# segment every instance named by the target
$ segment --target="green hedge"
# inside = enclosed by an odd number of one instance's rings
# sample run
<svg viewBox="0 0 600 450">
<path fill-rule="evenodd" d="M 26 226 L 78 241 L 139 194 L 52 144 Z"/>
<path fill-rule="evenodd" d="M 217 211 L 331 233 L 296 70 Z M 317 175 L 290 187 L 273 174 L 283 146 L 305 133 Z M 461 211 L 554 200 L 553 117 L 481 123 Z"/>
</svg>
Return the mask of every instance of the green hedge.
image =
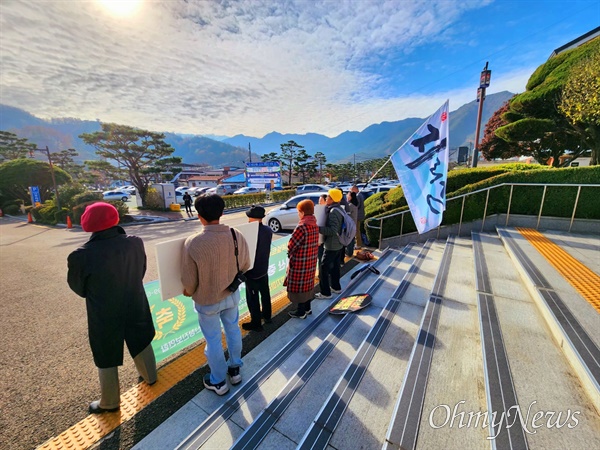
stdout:
<svg viewBox="0 0 600 450">
<path fill-rule="evenodd" d="M 266 203 L 266 193 L 262 192 L 260 193 L 255 193 L 239 195 L 228 195 L 223 197 L 226 209 L 232 208 L 236 208 L 253 205 L 254 204 L 262 204 Z M 271 196 L 273 202 L 282 202 L 296 195 L 294 190 L 286 190 L 284 191 L 272 191 Z"/>
<path fill-rule="evenodd" d="M 511 171 L 467 185 L 447 194 L 447 203 L 442 225 L 459 224 L 462 200 L 448 201 L 453 197 L 505 183 L 582 184 L 600 184 L 600 166 L 588 167 L 568 168 L 545 170 Z M 577 187 L 547 187 L 542 216 L 570 218 L 577 192 Z M 538 215 L 544 187 L 531 186 L 514 186 L 510 214 Z M 600 188 L 582 188 L 575 218 L 600 219 L 600 210 L 598 203 Z M 490 190 L 487 215 L 507 213 L 510 193 L 510 185 Z M 462 222 L 468 222 L 482 218 L 485 209 L 486 191 L 466 198 Z M 399 235 L 401 226 L 401 216 L 397 216 L 384 220 L 383 238 Z M 403 233 L 415 232 L 416 228 L 411 214 L 404 214 Z M 369 229 L 366 234 L 373 244 L 379 240 L 379 229 Z M 372 217 L 382 217 L 393 213 L 408 210 L 406 205 Z"/>
<path fill-rule="evenodd" d="M 489 179 L 508 172 L 546 170 L 551 167 L 548 166 L 515 163 L 513 164 L 504 164 L 496 166 L 471 169 L 463 169 L 453 170 L 448 173 L 446 192 L 451 193 L 465 186 L 477 183 L 484 180 Z M 366 218 L 378 216 L 384 213 L 396 212 L 401 208 L 407 206 L 407 203 L 402 188 L 400 187 L 383 193 L 375 194 L 365 201 L 365 210 Z"/>
</svg>

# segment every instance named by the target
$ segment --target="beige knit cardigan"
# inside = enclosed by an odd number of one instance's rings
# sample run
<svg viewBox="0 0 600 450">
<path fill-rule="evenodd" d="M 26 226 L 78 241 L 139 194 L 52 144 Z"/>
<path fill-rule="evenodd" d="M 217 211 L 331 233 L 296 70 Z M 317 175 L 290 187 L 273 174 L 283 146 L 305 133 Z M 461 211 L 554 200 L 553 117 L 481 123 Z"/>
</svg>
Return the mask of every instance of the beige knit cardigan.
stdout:
<svg viewBox="0 0 600 450">
<path fill-rule="evenodd" d="M 182 257 L 182 272 L 181 281 L 187 293 L 191 294 L 193 299 L 197 304 L 204 305 L 216 304 L 232 293 L 227 288 L 232 282 L 237 271 L 234 250 L 234 243 L 229 226 L 223 224 L 205 225 L 200 232 L 187 238 L 184 244 L 184 249 Z M 240 269 L 243 273 L 249 269 L 250 263 L 248 246 L 243 236 L 236 230 L 239 253 L 238 257 Z"/>
</svg>

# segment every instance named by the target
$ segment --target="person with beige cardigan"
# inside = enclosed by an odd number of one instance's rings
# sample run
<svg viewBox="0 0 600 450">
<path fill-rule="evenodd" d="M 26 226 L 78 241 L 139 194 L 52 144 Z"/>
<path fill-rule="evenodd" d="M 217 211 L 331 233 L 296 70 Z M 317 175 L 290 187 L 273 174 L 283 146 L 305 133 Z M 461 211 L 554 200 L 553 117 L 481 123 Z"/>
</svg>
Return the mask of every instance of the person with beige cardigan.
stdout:
<svg viewBox="0 0 600 450">
<path fill-rule="evenodd" d="M 241 331 L 238 324 L 239 318 L 238 305 L 241 297 L 238 288 L 232 291 L 229 287 L 239 271 L 246 272 L 250 266 L 250 259 L 248 245 L 242 234 L 219 222 L 225 206 L 221 196 L 214 194 L 201 196 L 196 199 L 195 204 L 199 219 L 203 226 L 200 232 L 189 237 L 185 241 L 182 259 L 182 273 L 181 280 L 184 287 L 184 295 L 191 297 L 195 303 L 195 309 L 198 314 L 200 327 L 206 342 L 205 352 L 210 370 L 204 377 L 204 386 L 220 395 L 226 394 L 229 390 L 226 378 L 228 374 L 232 385 L 239 384 L 242 380 L 240 369 L 243 364 L 241 357 L 242 345 Z M 221 337 L 221 322 L 223 326 L 230 360 L 225 360 Z M 236 248 L 238 253 L 236 262 Z"/>
</svg>

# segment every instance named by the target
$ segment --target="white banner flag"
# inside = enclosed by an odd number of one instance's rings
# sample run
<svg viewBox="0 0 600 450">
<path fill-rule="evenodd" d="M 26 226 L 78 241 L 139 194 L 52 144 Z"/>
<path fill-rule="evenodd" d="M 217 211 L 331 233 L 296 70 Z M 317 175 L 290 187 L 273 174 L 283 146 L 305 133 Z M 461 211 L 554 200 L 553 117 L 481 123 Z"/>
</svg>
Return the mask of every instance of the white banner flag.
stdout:
<svg viewBox="0 0 600 450">
<path fill-rule="evenodd" d="M 420 235 L 436 227 L 441 223 L 446 201 L 446 187 L 448 163 L 449 125 L 449 103 L 448 101 L 439 109 L 390 157 L 401 184 L 414 221 Z"/>
</svg>

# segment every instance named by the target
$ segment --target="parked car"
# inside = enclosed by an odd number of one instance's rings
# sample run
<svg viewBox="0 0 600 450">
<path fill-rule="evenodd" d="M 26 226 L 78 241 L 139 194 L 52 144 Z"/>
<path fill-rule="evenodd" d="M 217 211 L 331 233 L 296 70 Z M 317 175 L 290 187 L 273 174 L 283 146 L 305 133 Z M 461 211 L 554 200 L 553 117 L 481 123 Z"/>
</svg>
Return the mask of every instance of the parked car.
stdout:
<svg viewBox="0 0 600 450">
<path fill-rule="evenodd" d="M 367 189 L 373 193 L 387 192 L 391 190 L 396 188 L 398 186 L 392 185 L 386 185 Z"/>
<path fill-rule="evenodd" d="M 131 196 L 136 195 L 136 190 L 135 186 L 131 185 L 130 185 L 120 188 L 120 190 L 125 192 Z"/>
<path fill-rule="evenodd" d="M 103 199 L 106 200 L 120 200 L 124 202 L 126 202 L 130 200 L 130 195 L 126 192 L 122 190 L 114 190 L 110 191 L 107 191 L 103 192 Z"/>
<path fill-rule="evenodd" d="M 312 200 L 315 205 L 317 205 L 321 194 L 318 192 L 297 195 L 284 202 L 281 206 L 272 210 L 265 216 L 264 223 L 268 225 L 273 232 L 277 233 L 284 229 L 288 229 L 292 230 L 297 226 L 299 221 L 298 212 L 296 208 L 299 202 L 306 199 Z"/>
<path fill-rule="evenodd" d="M 196 197 L 206 192 L 209 188 L 210 187 L 193 187 L 189 189 L 190 196 L 191 195 Z"/>
<path fill-rule="evenodd" d="M 219 185 L 217 186 L 209 189 L 204 193 L 209 194 L 216 194 L 222 196 L 226 195 L 230 195 L 236 190 L 229 186 L 225 185 Z"/>
<path fill-rule="evenodd" d="M 176 195 L 179 194 L 183 195 L 184 194 L 192 189 L 194 189 L 193 188 L 186 186 L 180 186 L 175 189 Z M 190 194 L 191 196 L 191 193 Z"/>
<path fill-rule="evenodd" d="M 329 188 L 325 186 L 317 184 L 307 184 L 299 186 L 296 189 L 296 193 L 299 194 L 307 193 L 312 192 L 326 192 L 330 189 Z"/>
<path fill-rule="evenodd" d="M 255 193 L 260 193 L 261 191 L 261 189 L 254 187 L 243 187 L 233 192 L 234 195 L 241 195 Z"/>
</svg>

